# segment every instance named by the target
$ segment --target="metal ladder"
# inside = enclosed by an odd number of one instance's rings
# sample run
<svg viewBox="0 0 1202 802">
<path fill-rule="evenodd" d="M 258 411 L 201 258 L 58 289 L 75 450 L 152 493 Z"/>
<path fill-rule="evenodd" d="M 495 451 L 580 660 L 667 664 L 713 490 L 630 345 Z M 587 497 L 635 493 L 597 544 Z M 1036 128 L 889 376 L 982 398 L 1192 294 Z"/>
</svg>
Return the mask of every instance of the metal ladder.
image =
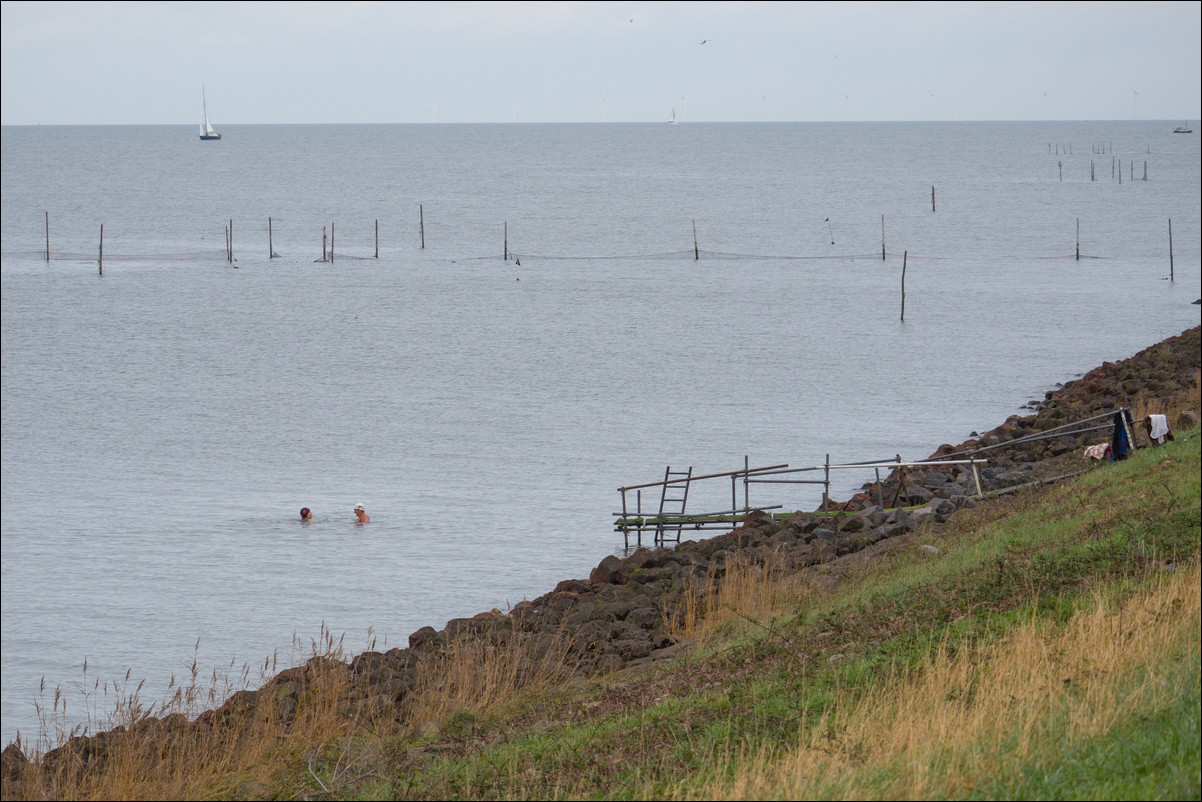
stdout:
<svg viewBox="0 0 1202 802">
<path fill-rule="evenodd" d="M 672 471 L 670 465 L 666 468 L 659 509 L 659 520 L 656 525 L 655 544 L 659 546 L 665 544 L 674 533 L 673 541 L 679 544 L 682 524 L 667 523 L 662 519 L 666 515 L 682 516 L 685 511 L 692 470 L 691 466 L 685 471 Z M 674 479 L 678 480 L 684 478 L 683 482 L 679 481 L 669 484 Z"/>
</svg>

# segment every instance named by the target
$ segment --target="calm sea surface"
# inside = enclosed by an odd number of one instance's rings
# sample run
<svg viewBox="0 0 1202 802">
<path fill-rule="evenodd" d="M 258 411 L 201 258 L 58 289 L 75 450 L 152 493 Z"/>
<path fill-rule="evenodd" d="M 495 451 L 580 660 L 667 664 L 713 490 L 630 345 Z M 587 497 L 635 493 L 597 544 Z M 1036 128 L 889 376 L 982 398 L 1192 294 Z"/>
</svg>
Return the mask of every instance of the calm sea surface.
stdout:
<svg viewBox="0 0 1202 802">
<path fill-rule="evenodd" d="M 2 738 L 37 738 L 54 691 L 63 689 L 67 724 L 95 721 L 128 675 L 150 704 L 197 659 L 202 684 L 217 671 L 305 658 L 294 646 L 332 631 L 351 652 L 405 646 L 412 631 L 540 595 L 625 547 L 612 525 L 620 486 L 660 480 L 667 465 L 706 474 L 762 465 L 919 458 L 996 425 L 1053 386 L 1199 324 L 1200 136 L 1171 134 L 1175 121 L 1078 123 L 287 126 L 226 126 L 222 142 L 199 142 L 194 127 L 4 127 L 2 134 Z M 754 489 L 753 503 L 814 509 L 817 489 Z M 837 473 L 836 498 L 846 498 L 872 475 Z M 728 506 L 728 483 L 711 500 L 695 489 L 696 508 Z M 323 227 L 333 238 L 335 261 L 321 262 Z M 356 526 L 351 507 L 364 503 L 373 521 Z M 232 220 L 234 263 L 226 262 L 226 231 Z M 301 506 L 314 509 L 312 524 L 296 521 Z M 905 253 L 905 321 L 899 319 Z M 105 272 L 97 269 L 102 224 Z"/>
</svg>

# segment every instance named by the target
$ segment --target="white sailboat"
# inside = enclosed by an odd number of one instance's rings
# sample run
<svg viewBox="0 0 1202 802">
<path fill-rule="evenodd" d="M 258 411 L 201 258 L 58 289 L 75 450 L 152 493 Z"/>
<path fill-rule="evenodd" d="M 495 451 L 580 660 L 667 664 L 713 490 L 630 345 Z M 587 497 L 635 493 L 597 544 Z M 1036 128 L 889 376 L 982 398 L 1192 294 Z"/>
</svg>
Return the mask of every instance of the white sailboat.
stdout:
<svg viewBox="0 0 1202 802">
<path fill-rule="evenodd" d="M 201 140 L 220 140 L 222 135 L 214 130 L 209 120 L 207 113 L 207 99 L 206 99 L 203 84 L 202 86 L 202 102 L 203 118 L 201 123 L 199 136 Z"/>
<path fill-rule="evenodd" d="M 666 123 L 669 125 L 677 125 L 678 123 L 675 111 L 673 107 L 669 121 Z"/>
</svg>

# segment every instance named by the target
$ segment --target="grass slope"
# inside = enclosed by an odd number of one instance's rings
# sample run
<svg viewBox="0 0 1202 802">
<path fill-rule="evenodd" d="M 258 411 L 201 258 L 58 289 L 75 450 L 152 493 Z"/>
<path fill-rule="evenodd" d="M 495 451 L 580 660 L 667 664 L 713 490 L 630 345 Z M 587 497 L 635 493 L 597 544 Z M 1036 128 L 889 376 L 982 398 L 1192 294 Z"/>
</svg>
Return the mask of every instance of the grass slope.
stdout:
<svg viewBox="0 0 1202 802">
<path fill-rule="evenodd" d="M 688 659 L 653 672 L 633 670 L 554 689 L 486 709 L 460 711 L 429 742 L 392 746 L 395 759 L 372 763 L 371 775 L 336 790 L 344 798 L 605 798 L 609 799 L 952 798 L 1178 799 L 1199 797 L 1199 437 L 1195 430 L 1163 448 L 1141 450 L 1124 462 L 1104 465 L 1073 481 L 970 511 L 937 541 L 941 553 L 932 559 L 902 552 L 825 592 L 805 578 L 760 574 L 729 575 L 723 597 L 742 599 L 742 609 L 726 603 L 693 623 L 701 648 Z M 324 771 L 334 777 L 338 767 L 331 750 Z M 275 786 L 282 797 L 302 790 Z"/>
</svg>

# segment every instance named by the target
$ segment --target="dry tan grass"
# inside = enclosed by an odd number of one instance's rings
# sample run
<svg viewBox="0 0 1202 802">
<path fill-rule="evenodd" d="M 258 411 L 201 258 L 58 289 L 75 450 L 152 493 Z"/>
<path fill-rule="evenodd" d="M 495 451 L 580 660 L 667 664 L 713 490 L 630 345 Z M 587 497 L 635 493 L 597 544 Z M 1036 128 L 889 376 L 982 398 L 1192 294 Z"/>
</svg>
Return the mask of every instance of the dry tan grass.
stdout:
<svg viewBox="0 0 1202 802">
<path fill-rule="evenodd" d="M 1141 393 L 1132 402 L 1131 407 L 1133 418 L 1140 420 L 1150 414 L 1166 414 L 1171 425 L 1175 428 L 1181 413 L 1188 410 L 1197 414 L 1202 413 L 1202 370 L 1195 370 L 1192 386 L 1179 392 L 1162 397 L 1149 397 Z"/>
<path fill-rule="evenodd" d="M 839 699 L 810 730 L 802 746 L 785 756 L 740 756 L 731 763 L 740 767 L 733 780 L 683 792 L 687 798 L 720 799 L 819 798 L 891 799 L 962 798 L 1001 764 L 1053 753 L 1107 733 L 1124 711 L 1157 710 L 1169 704 L 1177 689 L 1159 681 L 1163 655 L 1181 648 L 1196 660 L 1200 622 L 1199 565 L 1197 557 L 1190 566 L 1162 573 L 1154 589 L 1116 605 L 1100 597 L 1062 628 L 1031 621 L 995 645 L 950 657 L 942 648 L 927 664 L 886 684 L 866 699 Z"/>
<path fill-rule="evenodd" d="M 732 633 L 759 626 L 781 612 L 795 607 L 803 593 L 797 573 L 775 560 L 761 562 L 737 553 L 727 559 L 721 572 L 712 567 L 705 580 L 699 579 L 686 587 L 679 607 L 671 613 L 665 613 L 665 630 L 678 640 L 691 640 L 699 648 L 705 648 L 714 638 L 726 638 Z"/>
<path fill-rule="evenodd" d="M 301 764 L 307 768 L 307 781 L 320 795 L 345 793 L 361 780 L 381 774 L 395 757 L 388 746 L 395 739 L 412 737 L 426 725 L 441 731 L 453 715 L 485 715 L 496 706 L 510 703 L 523 693 L 547 689 L 571 675 L 564 662 L 569 640 L 561 635 L 544 644 L 540 659 L 530 659 L 531 637 L 519 634 L 490 643 L 458 642 L 439 655 L 428 655 L 417 666 L 414 686 L 399 706 L 374 695 L 364 678 L 353 676 L 340 640 L 335 640 L 323 625 L 321 642 L 315 640 L 307 666 L 309 679 L 292 716 L 285 722 L 274 688 L 259 689 L 253 706 L 235 715 L 230 727 L 215 724 L 213 710 L 228 697 L 247 692 L 249 674 L 244 670 L 232 679 L 215 672 L 209 689 L 198 684 L 195 670 L 190 684 L 177 690 L 156 716 L 131 692 L 121 697 L 109 719 L 90 722 L 103 733 L 90 739 L 60 737 L 58 757 L 30 763 L 19 782 L 4 783 L 3 799 L 179 799 L 274 796 L 276 788 L 295 785 L 297 779 L 283 780 Z"/>
</svg>

